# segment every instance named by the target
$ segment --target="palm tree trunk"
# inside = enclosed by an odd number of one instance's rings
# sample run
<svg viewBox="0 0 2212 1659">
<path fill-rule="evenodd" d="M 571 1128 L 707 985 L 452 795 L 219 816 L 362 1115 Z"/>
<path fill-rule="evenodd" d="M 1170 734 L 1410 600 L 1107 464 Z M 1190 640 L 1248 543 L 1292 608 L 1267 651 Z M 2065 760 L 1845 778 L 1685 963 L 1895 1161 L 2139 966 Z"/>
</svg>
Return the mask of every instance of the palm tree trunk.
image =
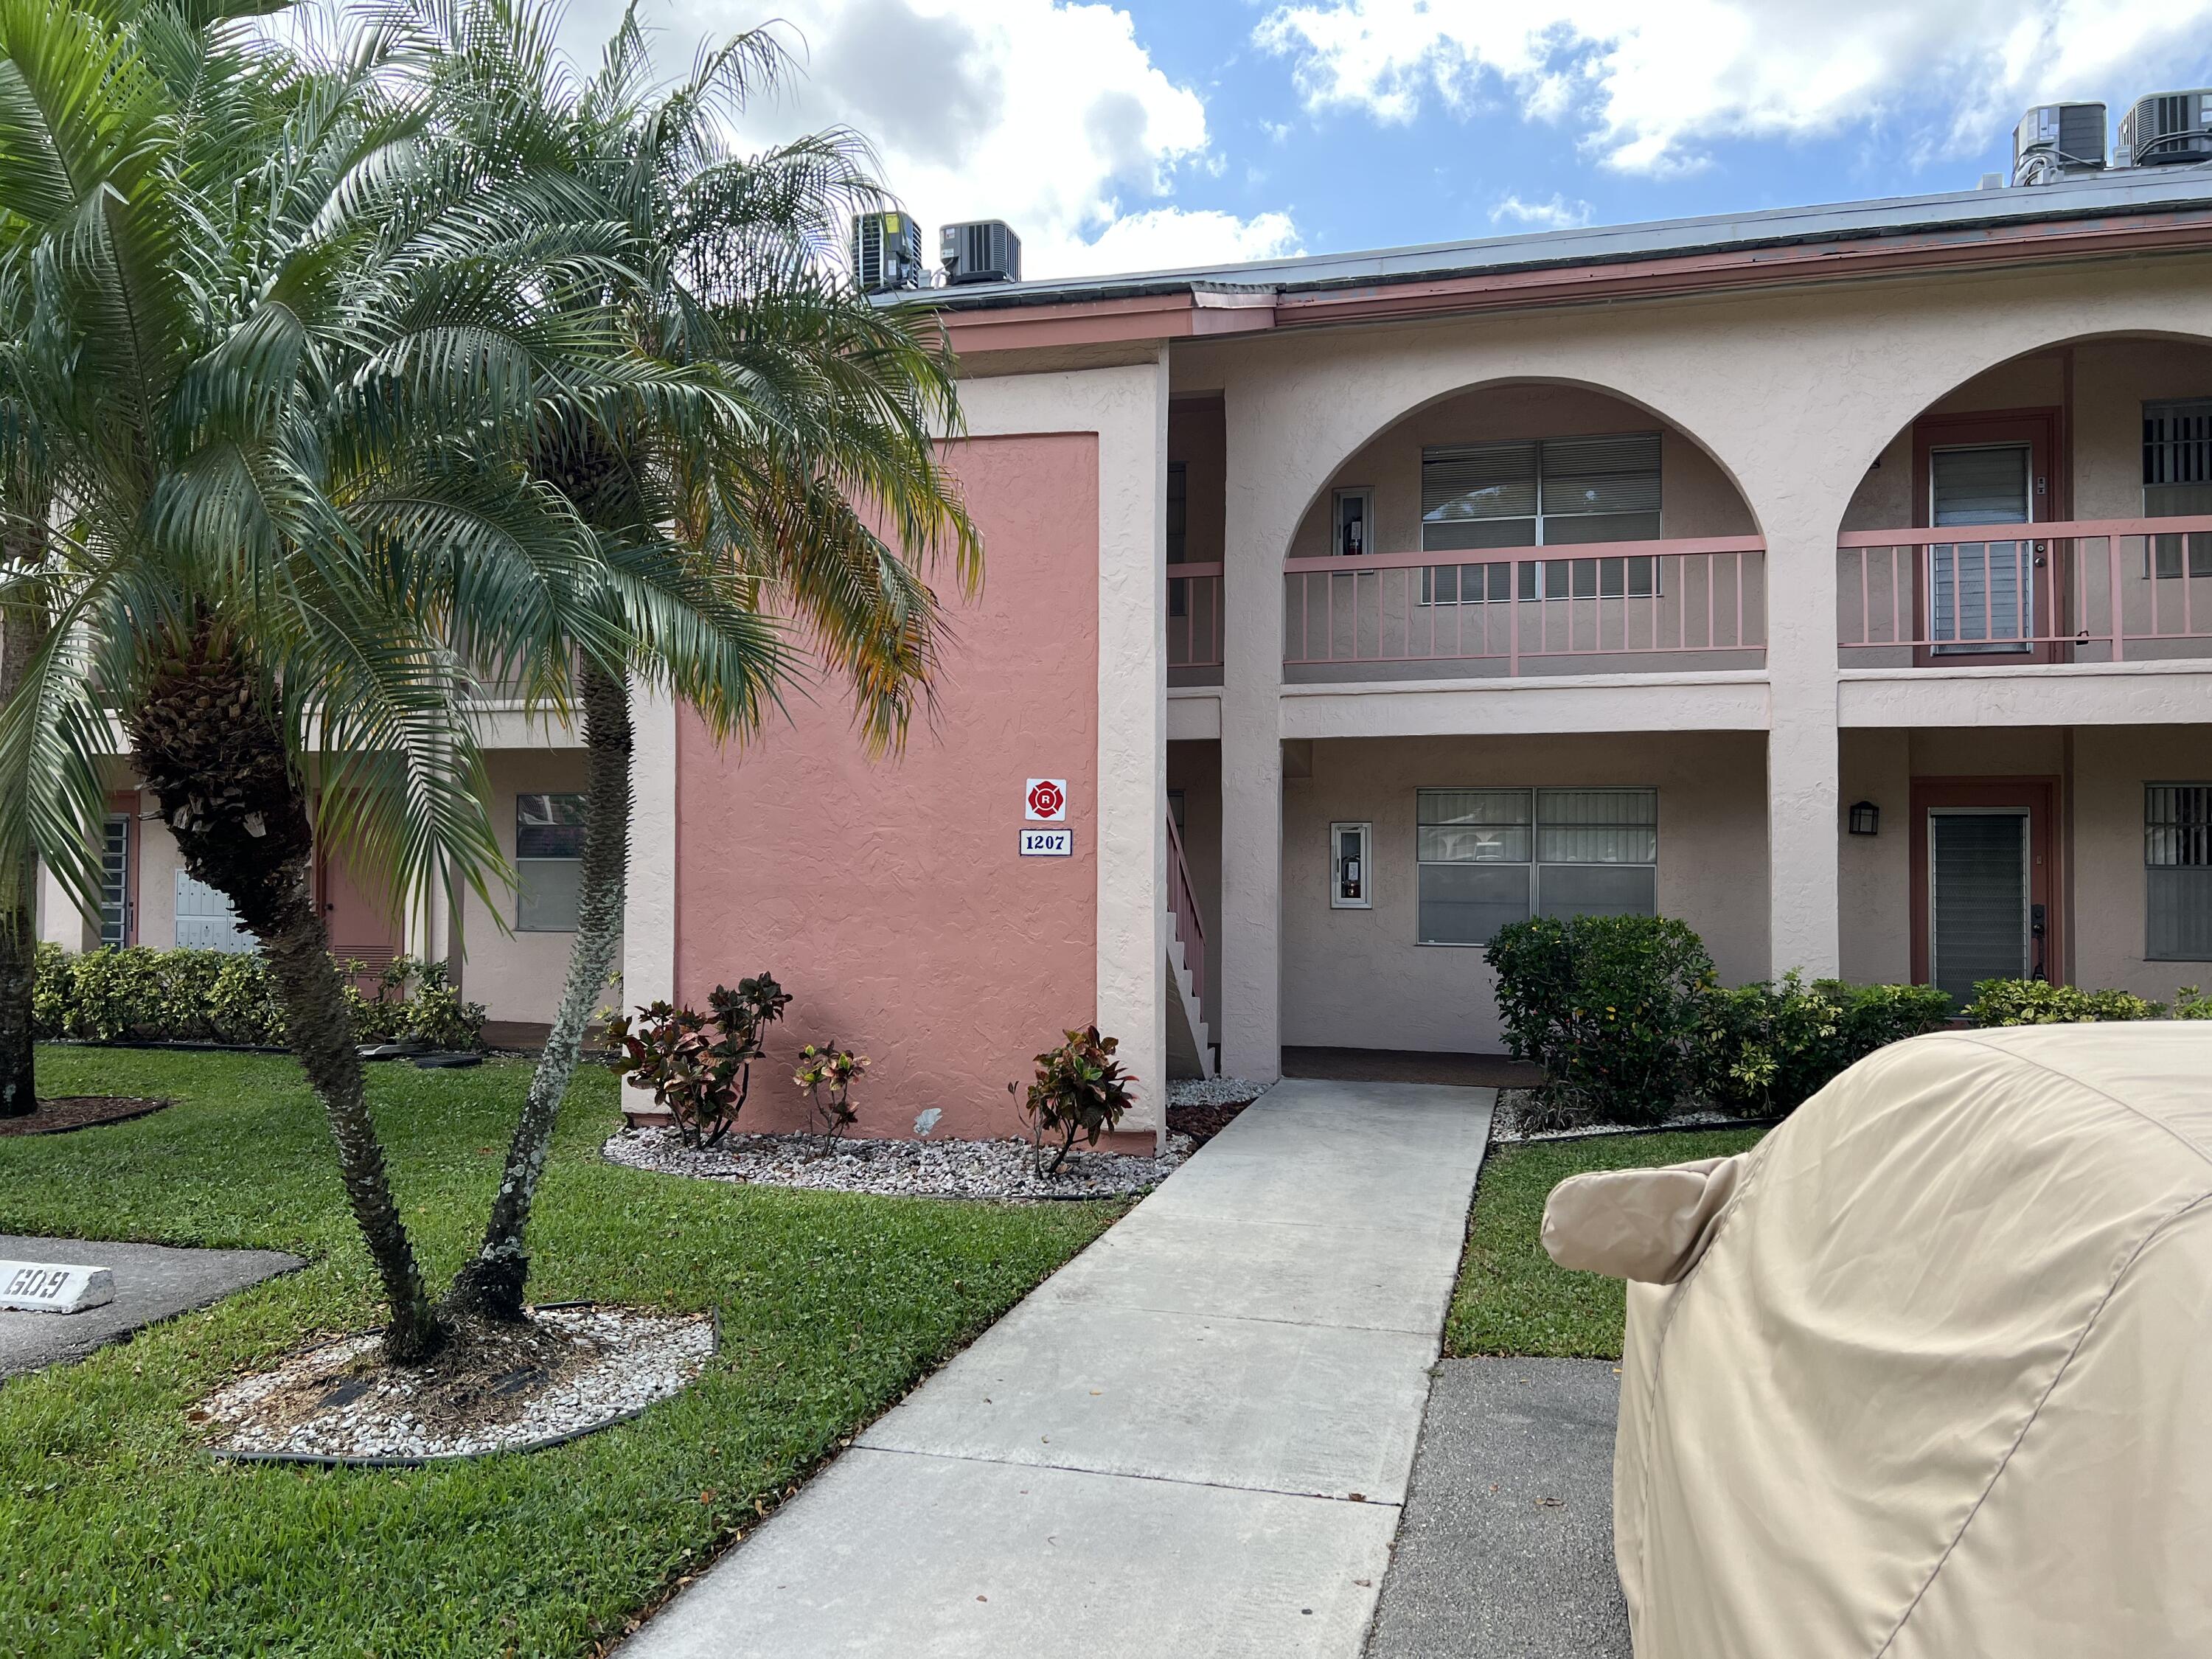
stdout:
<svg viewBox="0 0 2212 1659">
<path fill-rule="evenodd" d="M 404 1364 L 426 1360 L 443 1345 L 447 1329 L 427 1295 L 387 1175 L 384 1153 L 365 1099 L 365 1078 L 338 969 L 312 891 L 313 834 L 305 797 L 276 723 L 246 662 L 204 629 L 154 675 L 128 720 L 139 767 L 163 809 L 188 873 L 225 895 L 262 946 L 286 1017 L 288 1040 L 323 1106 L 336 1144 L 346 1195 L 391 1304 L 383 1348 L 388 1359 Z"/>
<path fill-rule="evenodd" d="M 36 858 L 27 849 L 9 885 L 11 896 L 0 908 L 0 1117 L 21 1117 L 33 1113 L 37 1105 L 33 1010 L 37 931 L 35 904 Z M 8 605 L 0 614 L 0 706 L 12 701 L 51 625 L 43 607 L 34 602 Z M 18 549 L 19 535 L 11 530 L 5 537 L 5 566 L 11 572 L 29 568 L 36 550 Z"/>
<path fill-rule="evenodd" d="M 586 812 L 576 938 L 572 946 L 562 997 L 511 1143 L 501 1182 L 477 1254 L 458 1273 L 446 1297 L 447 1310 L 518 1322 L 526 1317 L 524 1293 L 530 1264 L 524 1240 L 534 1195 L 546 1164 L 561 1103 L 578 1064 L 584 1032 L 608 983 L 623 924 L 633 741 L 626 679 L 586 663 L 582 684 L 587 772 Z"/>
</svg>

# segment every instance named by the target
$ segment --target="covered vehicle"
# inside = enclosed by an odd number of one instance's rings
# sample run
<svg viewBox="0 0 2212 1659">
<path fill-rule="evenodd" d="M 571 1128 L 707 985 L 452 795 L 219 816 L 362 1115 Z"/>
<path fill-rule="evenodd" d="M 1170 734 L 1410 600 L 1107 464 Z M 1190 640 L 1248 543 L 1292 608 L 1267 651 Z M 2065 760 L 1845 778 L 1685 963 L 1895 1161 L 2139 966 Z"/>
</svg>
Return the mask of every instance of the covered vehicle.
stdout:
<svg viewBox="0 0 2212 1659">
<path fill-rule="evenodd" d="M 2212 1656 L 2212 1022 L 2049 1026 L 1938 1034 L 1881 1049 L 1835 1080 L 1749 1152 L 1705 1164 L 1575 1177 L 1553 1192 L 1544 1239 L 1558 1261 L 1631 1279 L 1614 1476 L 1615 1553 L 1638 1659 L 2069 1659 Z"/>
</svg>

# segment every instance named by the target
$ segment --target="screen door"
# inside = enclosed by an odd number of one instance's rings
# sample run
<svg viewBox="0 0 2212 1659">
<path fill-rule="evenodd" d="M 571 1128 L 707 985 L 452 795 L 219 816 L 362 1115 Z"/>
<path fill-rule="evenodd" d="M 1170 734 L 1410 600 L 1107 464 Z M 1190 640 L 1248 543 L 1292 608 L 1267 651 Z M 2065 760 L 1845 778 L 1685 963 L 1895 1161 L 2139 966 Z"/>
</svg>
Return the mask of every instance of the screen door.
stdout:
<svg viewBox="0 0 2212 1659">
<path fill-rule="evenodd" d="M 2029 977 L 2032 970 L 2029 812 L 2023 808 L 1931 808 L 1929 812 L 1929 981 L 1962 1006 L 1972 1000 L 1974 984 L 1984 979 Z"/>
<path fill-rule="evenodd" d="M 2034 635 L 2034 542 L 2007 540 L 1932 544 L 1928 550 L 1927 591 L 1929 606 L 1929 637 L 1939 654 L 1967 654 L 2023 650 Z M 1934 527 L 2025 524 L 2033 520 L 2033 450 L 2027 443 L 1934 449 L 1929 456 L 1929 525 Z"/>
</svg>

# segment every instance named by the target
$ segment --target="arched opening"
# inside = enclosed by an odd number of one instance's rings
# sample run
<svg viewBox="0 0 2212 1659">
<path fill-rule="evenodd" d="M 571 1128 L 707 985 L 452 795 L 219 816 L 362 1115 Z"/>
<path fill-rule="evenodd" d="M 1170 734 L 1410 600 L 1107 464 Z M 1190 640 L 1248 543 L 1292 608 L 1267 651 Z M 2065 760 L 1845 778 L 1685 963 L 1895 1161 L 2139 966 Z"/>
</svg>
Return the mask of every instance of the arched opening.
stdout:
<svg viewBox="0 0 2212 1659">
<path fill-rule="evenodd" d="M 2063 342 L 1998 364 L 1956 386 L 1897 433 L 1871 462 L 1847 510 L 1838 540 L 1838 643 L 1844 668 L 2094 663 L 2212 656 L 2212 341 L 2136 336 Z"/>
<path fill-rule="evenodd" d="M 1984 980 L 2029 978 L 2127 990 L 2162 1001 L 2212 963 L 2212 710 L 2197 713 L 2212 659 L 2212 339 L 2133 334 L 2063 340 L 1990 367 L 1930 403 L 1871 457 L 1842 524 L 1836 556 L 1842 799 L 1871 807 L 1878 832 L 1845 835 L 1840 853 L 1842 968 L 1850 979 L 1918 979 L 1967 999 Z"/>
<path fill-rule="evenodd" d="M 1765 571 L 1755 516 L 1725 469 L 1687 432 L 1639 404 L 1604 389 L 1579 383 L 1514 381 L 1461 390 L 1406 413 L 1352 453 L 1314 496 L 1287 549 L 1285 564 L 1285 680 L 1295 683 L 1759 668 L 1765 659 Z"/>
</svg>

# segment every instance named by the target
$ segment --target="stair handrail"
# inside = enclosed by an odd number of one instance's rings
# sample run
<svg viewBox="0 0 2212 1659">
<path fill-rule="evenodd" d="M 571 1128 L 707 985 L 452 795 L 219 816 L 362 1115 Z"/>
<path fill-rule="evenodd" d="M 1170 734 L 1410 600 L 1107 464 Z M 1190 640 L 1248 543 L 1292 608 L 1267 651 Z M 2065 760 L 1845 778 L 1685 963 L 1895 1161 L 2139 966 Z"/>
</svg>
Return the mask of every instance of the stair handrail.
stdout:
<svg viewBox="0 0 2212 1659">
<path fill-rule="evenodd" d="M 1179 939 L 1183 946 L 1185 964 L 1192 981 L 1194 996 L 1200 1005 L 1200 1018 L 1211 1021 L 1206 1007 L 1206 933 L 1180 833 L 1170 811 L 1165 817 L 1169 856 L 1169 905 Z"/>
</svg>

